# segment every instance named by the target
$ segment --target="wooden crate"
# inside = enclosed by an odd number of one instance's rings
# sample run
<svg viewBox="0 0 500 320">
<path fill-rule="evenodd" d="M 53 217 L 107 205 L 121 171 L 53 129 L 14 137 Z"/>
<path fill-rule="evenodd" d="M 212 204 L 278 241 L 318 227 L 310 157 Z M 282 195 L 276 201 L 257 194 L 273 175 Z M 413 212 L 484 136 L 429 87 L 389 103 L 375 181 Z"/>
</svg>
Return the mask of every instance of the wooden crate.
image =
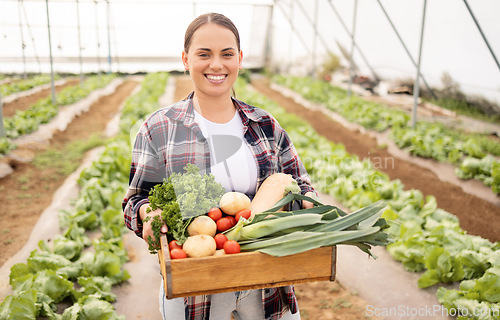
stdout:
<svg viewBox="0 0 500 320">
<path fill-rule="evenodd" d="M 189 296 L 275 287 L 285 286 L 294 284 L 321 281 L 334 281 L 336 272 L 336 247 L 324 247 L 297 254 L 281 257 L 276 257 L 258 252 L 247 252 L 229 255 L 170 260 L 167 240 L 165 234 L 161 238 L 161 248 L 158 253 L 161 271 L 167 299 Z"/>
</svg>

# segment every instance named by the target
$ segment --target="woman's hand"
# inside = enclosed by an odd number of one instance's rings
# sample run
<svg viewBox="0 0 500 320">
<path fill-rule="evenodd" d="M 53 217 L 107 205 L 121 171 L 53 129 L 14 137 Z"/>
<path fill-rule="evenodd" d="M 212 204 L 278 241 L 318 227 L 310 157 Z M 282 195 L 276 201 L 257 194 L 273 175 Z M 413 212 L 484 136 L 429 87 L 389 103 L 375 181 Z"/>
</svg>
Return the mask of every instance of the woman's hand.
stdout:
<svg viewBox="0 0 500 320">
<path fill-rule="evenodd" d="M 303 200 L 302 203 L 303 208 L 306 209 L 311 208 L 315 205 L 311 202 L 306 200 Z M 319 199 L 317 195 L 313 192 L 308 192 L 304 195 L 314 199 L 315 199 L 319 201 Z"/>
<path fill-rule="evenodd" d="M 155 216 L 160 215 L 162 211 L 161 209 L 157 209 L 148 213 L 147 210 L 150 207 L 149 204 L 145 204 L 140 207 L 139 211 L 140 217 L 143 222 L 143 229 L 142 236 L 145 241 L 148 242 L 148 238 L 150 237 L 155 240 L 154 234 L 152 228 L 152 218 Z M 169 230 L 166 224 L 164 224 L 161 229 L 161 233 L 165 233 Z M 151 218 L 147 220 L 149 221 L 143 221 L 147 218 L 145 217 L 149 217 Z"/>
</svg>

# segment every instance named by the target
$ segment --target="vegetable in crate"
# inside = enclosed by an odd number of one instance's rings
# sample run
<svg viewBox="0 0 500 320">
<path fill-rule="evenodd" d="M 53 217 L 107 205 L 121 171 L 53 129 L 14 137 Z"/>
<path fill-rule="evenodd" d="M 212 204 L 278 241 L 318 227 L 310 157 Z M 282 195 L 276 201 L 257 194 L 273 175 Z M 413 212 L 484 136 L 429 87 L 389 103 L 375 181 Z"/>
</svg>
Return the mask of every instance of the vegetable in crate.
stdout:
<svg viewBox="0 0 500 320">
<path fill-rule="evenodd" d="M 273 206 L 286 195 L 289 193 L 300 193 L 300 188 L 297 183 L 297 182 L 290 174 L 280 173 L 275 173 L 266 178 L 259 188 L 249 207 L 253 216 L 266 210 Z"/>
<path fill-rule="evenodd" d="M 228 239 L 238 241 L 241 246 L 241 251 L 258 251 L 275 256 L 283 256 L 295 254 L 325 246 L 332 246 L 342 244 L 354 245 L 371 256 L 375 257 L 370 250 L 372 246 L 385 246 L 390 242 L 389 235 L 383 231 L 389 226 L 382 216 L 387 205 L 381 200 L 352 213 L 348 214 L 334 206 L 322 204 L 318 201 L 303 195 L 291 193 L 280 200 L 271 208 L 255 215 L 250 221 L 242 219 L 231 229 L 225 233 Z M 312 208 L 293 211 L 278 211 L 284 206 L 296 200 L 307 200 L 316 205 Z"/>
<path fill-rule="evenodd" d="M 161 215 L 153 218 L 152 225 L 155 239 L 149 238 L 148 242 L 150 253 L 156 253 L 161 243 L 159 243 L 161 226 L 165 223 L 168 227 L 167 237 L 169 241 L 176 239 L 181 245 L 187 238 L 187 228 L 192 219 L 198 216 L 203 215 L 218 204 L 225 190 L 220 183 L 216 182 L 213 175 L 209 174 L 202 174 L 198 168 L 194 164 L 189 164 L 184 168 L 186 173 L 173 173 L 168 179 L 164 179 L 163 183 L 155 186 L 151 189 L 149 197 L 150 205 L 148 212 L 153 210 L 162 209 Z"/>
</svg>

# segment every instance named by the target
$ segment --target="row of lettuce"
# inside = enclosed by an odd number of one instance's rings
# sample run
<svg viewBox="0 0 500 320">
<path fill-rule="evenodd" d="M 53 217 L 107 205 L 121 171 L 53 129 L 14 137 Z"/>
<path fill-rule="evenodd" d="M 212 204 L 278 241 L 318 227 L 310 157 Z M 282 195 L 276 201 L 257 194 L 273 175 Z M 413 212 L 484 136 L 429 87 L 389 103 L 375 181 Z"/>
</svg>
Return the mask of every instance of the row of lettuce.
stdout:
<svg viewBox="0 0 500 320">
<path fill-rule="evenodd" d="M 39 74 L 37 75 L 32 75 L 27 78 L 19 79 L 13 79 L 10 81 L 5 81 L 0 87 L 0 91 L 1 97 L 5 97 L 14 94 L 24 91 L 29 90 L 38 86 L 50 83 L 51 79 L 51 76 L 46 74 Z M 58 80 L 62 78 L 58 75 L 54 75 L 54 80 Z"/>
<path fill-rule="evenodd" d="M 112 290 L 113 286 L 127 280 L 130 276 L 122 266 L 128 259 L 123 243 L 123 235 L 124 227 L 121 203 L 127 187 L 131 153 L 130 132 L 132 125 L 147 114 L 152 112 L 157 108 L 159 95 L 163 94 L 168 76 L 166 73 L 148 74 L 144 79 L 140 91 L 127 99 L 121 114 L 119 133 L 105 145 L 104 150 L 96 161 L 82 172 L 78 180 L 80 191 L 71 209 L 59 212 L 59 221 L 62 234 L 56 235 L 52 241 L 40 241 L 37 250 L 32 251 L 26 263 L 18 263 L 11 268 L 10 283 L 14 293 L 6 297 L 0 306 L 0 319 L 54 319 L 58 320 L 95 319 L 124 319 L 124 315 L 118 315 L 112 304 L 116 297 Z"/>
<path fill-rule="evenodd" d="M 38 129 L 41 124 L 47 123 L 57 115 L 60 107 L 72 104 L 86 97 L 94 90 L 104 87 L 109 84 L 112 80 L 116 78 L 116 74 L 109 74 L 105 75 L 88 77 L 81 86 L 77 85 L 66 87 L 56 95 L 55 104 L 50 96 L 40 99 L 26 110 L 17 110 L 13 116 L 4 118 L 4 123 L 5 137 L 0 137 L 0 155 L 6 154 L 15 147 L 11 140 L 26 134 L 32 133 Z"/>
<path fill-rule="evenodd" d="M 350 209 L 354 210 L 380 200 L 386 201 L 390 207 L 384 214 L 391 226 L 388 231 L 394 239 L 387 249 L 394 259 L 401 262 L 408 271 L 422 273 L 418 281 L 418 287 L 424 288 L 442 283 L 460 282 L 460 290 L 450 290 L 440 287 L 438 291 L 439 301 L 453 314 L 458 310 L 471 314 L 481 314 L 474 319 L 495 319 L 500 310 L 500 245 L 477 236 L 470 235 L 461 229 L 457 217 L 437 207 L 436 199 L 432 196 L 425 198 L 419 190 L 406 190 L 400 180 L 390 180 L 388 176 L 374 168 L 374 164 L 367 160 L 361 160 L 347 153 L 343 145 L 335 144 L 318 134 L 310 125 L 300 118 L 286 112 L 274 102 L 259 94 L 240 85 L 237 91 L 239 98 L 253 105 L 262 107 L 273 114 L 290 135 L 317 189 L 340 201 Z"/>
<path fill-rule="evenodd" d="M 274 82 L 289 88 L 298 93 L 308 100 L 325 106 L 329 109 L 338 113 L 350 121 L 361 125 L 366 128 L 380 132 L 390 129 L 390 136 L 397 146 L 406 150 L 413 155 L 434 159 L 441 162 L 448 162 L 455 165 L 455 174 L 461 179 L 478 179 L 491 188 L 494 193 L 500 194 L 500 162 L 498 158 L 500 154 L 500 142 L 484 135 L 467 133 L 449 128 L 438 122 L 419 121 L 414 129 L 408 125 L 410 117 L 406 112 L 356 97 L 348 98 L 346 91 L 323 81 L 318 81 L 305 77 L 287 77 L 279 75 L 273 78 Z"/>
</svg>

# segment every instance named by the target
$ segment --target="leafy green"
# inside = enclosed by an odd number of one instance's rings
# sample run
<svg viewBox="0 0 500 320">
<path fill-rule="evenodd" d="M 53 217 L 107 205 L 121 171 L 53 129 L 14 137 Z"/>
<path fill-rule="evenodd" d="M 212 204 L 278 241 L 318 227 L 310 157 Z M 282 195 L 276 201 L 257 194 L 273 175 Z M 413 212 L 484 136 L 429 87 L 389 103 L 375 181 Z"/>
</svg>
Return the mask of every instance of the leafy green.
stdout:
<svg viewBox="0 0 500 320">
<path fill-rule="evenodd" d="M 113 284 L 111 280 L 108 277 L 94 276 L 89 277 L 78 277 L 78 283 L 82 288 L 75 294 L 78 299 L 87 295 L 92 295 L 99 298 L 99 299 L 109 301 L 107 302 L 112 302 L 116 300 L 116 295 L 111 292 L 111 289 Z"/>
<path fill-rule="evenodd" d="M 459 290 L 448 290 L 444 288 L 439 288 L 437 292 L 438 299 L 448 310 L 458 310 L 462 309 L 464 315 L 471 315 L 466 319 L 497 319 L 500 314 L 500 268 L 498 265 L 487 270 L 482 277 L 472 280 L 468 280 L 461 282 Z"/>
<path fill-rule="evenodd" d="M 52 270 L 44 270 L 36 273 L 35 278 L 32 284 L 32 288 L 37 290 L 37 292 L 42 293 L 48 296 L 52 301 L 56 303 L 61 301 L 68 296 L 72 295 L 74 290 L 72 282 L 56 274 L 56 272 Z"/>
<path fill-rule="evenodd" d="M 491 186 L 492 192 L 500 193 L 500 162 L 493 157 L 500 155 L 500 143 L 484 134 L 470 133 L 448 127 L 438 122 L 419 121 L 415 128 L 408 126 L 409 117 L 406 112 L 388 106 L 367 101 L 358 96 L 348 97 L 345 91 L 324 81 L 316 81 L 307 77 L 294 77 L 277 75 L 273 77 L 273 81 L 294 90 L 308 100 L 313 102 L 322 104 L 327 108 L 339 114 L 349 121 L 359 124 L 365 128 L 380 131 L 389 130 L 389 136 L 393 139 L 397 146 L 406 150 L 411 154 L 457 165 L 456 174 L 460 179 L 476 179 L 481 181 L 487 186 Z M 376 201 L 376 195 L 367 193 L 358 195 L 365 205 L 370 201 Z M 476 164 L 477 161 L 467 160 L 470 158 L 480 160 L 482 164 Z M 345 186 L 355 193 L 356 188 Z M 265 105 L 260 102 L 255 105 Z M 472 165 L 477 168 L 468 168 Z"/>
<path fill-rule="evenodd" d="M 27 79 L 17 80 L 18 81 L 13 81 L 0 85 L 0 92 L 2 97 L 3 97 L 23 91 L 25 91 L 41 85 L 49 83 L 51 80 L 51 76 L 46 74 L 39 75 L 33 76 Z M 57 80 L 61 78 L 59 75 L 55 75 L 54 80 Z"/>
<path fill-rule="evenodd" d="M 107 277 L 115 284 L 122 282 L 130 278 L 129 273 L 125 270 L 121 269 L 121 260 L 119 256 L 111 252 L 101 250 L 94 253 L 92 252 L 87 252 L 83 255 L 79 261 L 83 264 L 83 270 L 82 275 L 87 277 L 92 276 L 98 276 Z"/>
<path fill-rule="evenodd" d="M 185 173 L 173 173 L 168 179 L 164 179 L 163 183 L 157 185 L 152 188 L 149 195 L 150 205 L 150 210 L 162 209 L 161 217 L 157 216 L 153 218 L 152 225 L 155 239 L 148 238 L 149 249 L 151 253 L 156 253 L 159 247 L 160 231 L 163 224 L 166 224 L 168 228 L 167 236 L 169 241 L 175 239 L 182 244 L 187 238 L 187 234 L 186 230 L 192 218 L 205 214 L 213 207 L 217 205 L 225 191 L 221 184 L 215 181 L 215 177 L 211 174 L 202 174 L 199 168 L 192 164 L 188 164 L 184 167 Z"/>
<path fill-rule="evenodd" d="M 101 156 L 89 167 L 83 170 L 78 180 L 81 190 L 72 210 L 61 212 L 59 216 L 63 236 L 56 236 L 52 245 L 45 241 L 40 241 L 38 245 L 40 250 L 32 251 L 26 263 L 19 263 L 11 267 L 10 281 L 14 294 L 6 297 L 0 306 L 0 319 L 29 319 L 44 318 L 57 320 L 66 319 L 124 319 L 115 313 L 109 301 L 114 301 L 115 297 L 110 290 L 112 286 L 126 280 L 130 277 L 127 271 L 122 269 L 124 263 L 129 259 L 123 245 L 122 232 L 125 228 L 121 211 L 121 202 L 127 186 L 130 163 L 130 137 L 121 135 L 114 140 L 108 142 Z M 168 76 L 164 73 L 145 75 L 149 86 L 140 92 L 158 97 L 164 90 Z M 100 228 L 103 236 L 91 242 L 87 234 L 88 230 Z M 136 106 L 128 105 L 130 109 L 141 109 L 144 98 L 138 97 Z M 75 303 L 72 307 L 67 307 L 68 303 Z M 65 311 L 60 314 L 62 307 Z"/>
<path fill-rule="evenodd" d="M 418 287 L 423 288 L 428 287 L 438 283 L 446 283 L 458 281 L 463 279 L 464 275 L 463 267 L 458 259 L 456 259 L 446 250 L 442 247 L 435 247 L 430 251 L 429 255 L 425 260 L 427 271 L 423 274 L 421 276 L 418 281 Z"/>
<path fill-rule="evenodd" d="M 41 99 L 31 106 L 26 110 L 18 111 L 12 116 L 4 119 L 5 131 L 8 138 L 13 139 L 25 134 L 27 134 L 37 130 L 40 124 L 47 123 L 58 114 L 58 110 L 60 106 L 71 104 L 82 99 L 98 88 L 103 87 L 116 78 L 116 74 L 109 74 L 100 78 L 96 76 L 90 77 L 85 81 L 83 87 L 77 85 L 64 88 L 56 97 L 55 103 L 52 103 L 51 97 Z"/>
<path fill-rule="evenodd" d="M 77 303 L 70 307 L 64 310 L 61 320 L 93 320 L 97 319 L 104 320 L 123 320 L 126 318 L 123 316 L 118 316 L 110 303 L 106 301 L 101 300 L 96 296 L 92 295 L 88 295 L 83 297 L 79 299 Z"/>
<path fill-rule="evenodd" d="M 0 320 L 36 320 L 37 311 L 35 305 L 37 294 L 35 290 L 29 290 L 27 291 L 23 291 L 18 294 L 12 295 L 7 296 L 4 300 L 0 305 Z"/>
</svg>

